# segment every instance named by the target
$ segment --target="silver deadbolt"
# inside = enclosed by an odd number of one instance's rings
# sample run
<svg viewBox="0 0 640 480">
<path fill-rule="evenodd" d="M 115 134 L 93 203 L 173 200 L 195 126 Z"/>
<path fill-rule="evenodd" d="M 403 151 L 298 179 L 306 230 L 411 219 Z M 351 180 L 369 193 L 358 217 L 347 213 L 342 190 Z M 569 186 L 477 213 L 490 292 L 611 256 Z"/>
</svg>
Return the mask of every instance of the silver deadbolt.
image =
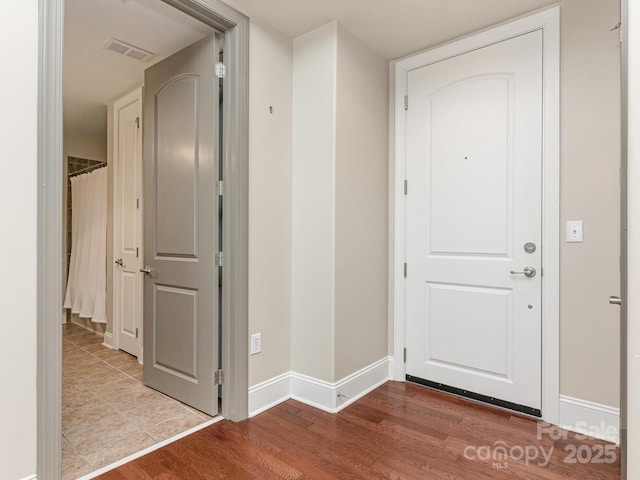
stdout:
<svg viewBox="0 0 640 480">
<path fill-rule="evenodd" d="M 147 275 L 150 275 L 153 269 L 149 266 L 147 264 L 144 268 L 140 269 L 140 273 L 141 272 Z"/>
<path fill-rule="evenodd" d="M 535 277 L 537 272 L 535 268 L 530 266 L 528 266 L 523 269 L 523 271 L 510 271 L 510 273 L 514 275 L 519 274 L 523 275 L 530 278 Z"/>
<path fill-rule="evenodd" d="M 531 242 L 527 242 L 524 246 L 524 250 L 526 253 L 531 254 L 535 252 L 536 250 L 536 246 L 535 244 Z"/>
</svg>

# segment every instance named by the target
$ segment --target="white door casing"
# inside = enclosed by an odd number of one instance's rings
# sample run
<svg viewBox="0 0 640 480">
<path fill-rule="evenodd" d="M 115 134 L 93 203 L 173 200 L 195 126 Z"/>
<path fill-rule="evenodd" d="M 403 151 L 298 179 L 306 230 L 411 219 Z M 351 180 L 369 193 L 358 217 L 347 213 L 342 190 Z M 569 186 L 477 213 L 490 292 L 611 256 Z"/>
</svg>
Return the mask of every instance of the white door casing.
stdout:
<svg viewBox="0 0 640 480">
<path fill-rule="evenodd" d="M 549 9 L 499 25 L 478 33 L 400 60 L 395 63 L 395 154 L 393 191 L 391 200 L 394 213 L 393 256 L 394 260 L 393 281 L 394 348 L 396 360 L 393 373 L 394 380 L 402 381 L 405 377 L 405 364 L 401 361 L 403 349 L 408 346 L 407 321 L 407 284 L 404 277 L 404 263 L 407 259 L 406 210 L 407 198 L 404 194 L 404 181 L 406 177 L 405 137 L 407 130 L 407 112 L 404 107 L 404 99 L 408 92 L 409 72 L 509 39 L 538 30 L 543 38 L 542 55 L 543 73 L 542 82 L 543 94 L 542 115 L 543 119 L 542 146 L 542 238 L 545 248 L 539 251 L 540 265 L 537 278 L 541 281 L 542 297 L 540 308 L 542 319 L 542 353 L 541 364 L 542 380 L 541 407 L 543 419 L 551 423 L 558 423 L 559 397 L 559 7 Z M 408 268 L 410 277 L 413 267 L 409 263 Z M 415 104 L 409 98 L 410 109 Z"/>
<path fill-rule="evenodd" d="M 528 413 L 539 412 L 541 404 L 541 277 L 540 272 L 541 222 L 542 33 L 538 30 L 410 71 L 408 75 L 408 99 L 406 142 L 406 177 L 410 186 L 406 203 L 406 261 L 410 267 L 407 277 L 407 375 L 529 408 Z M 531 277 L 509 272 L 522 271 L 526 267 L 534 268 L 537 274 Z M 536 247 L 530 254 L 523 248 L 528 242 Z"/>
<path fill-rule="evenodd" d="M 142 241 L 142 86 L 115 101 L 113 119 L 113 185 L 114 199 L 113 222 L 113 258 L 115 263 L 113 267 L 113 320 L 114 346 L 135 356 L 142 362 L 142 344 L 143 280 L 141 270 L 143 254 Z"/>
</svg>

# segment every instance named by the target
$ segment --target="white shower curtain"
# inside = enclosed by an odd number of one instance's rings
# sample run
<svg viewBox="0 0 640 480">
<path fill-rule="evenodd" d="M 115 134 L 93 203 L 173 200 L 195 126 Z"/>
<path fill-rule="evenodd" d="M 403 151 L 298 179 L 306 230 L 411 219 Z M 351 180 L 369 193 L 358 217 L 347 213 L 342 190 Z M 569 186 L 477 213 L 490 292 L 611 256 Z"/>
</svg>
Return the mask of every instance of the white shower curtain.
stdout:
<svg viewBox="0 0 640 480">
<path fill-rule="evenodd" d="M 72 202 L 72 246 L 67 286 L 64 307 L 83 318 L 88 318 L 97 323 L 106 323 L 106 256 L 107 212 L 107 168 L 100 168 L 88 173 L 71 178 Z"/>
</svg>

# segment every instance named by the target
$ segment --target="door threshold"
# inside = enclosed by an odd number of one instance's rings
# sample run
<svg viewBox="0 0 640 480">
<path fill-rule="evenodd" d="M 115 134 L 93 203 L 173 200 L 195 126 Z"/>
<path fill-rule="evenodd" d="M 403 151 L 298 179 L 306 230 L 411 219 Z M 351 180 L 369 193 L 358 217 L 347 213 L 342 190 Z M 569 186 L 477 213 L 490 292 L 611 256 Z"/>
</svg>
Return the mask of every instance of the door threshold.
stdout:
<svg viewBox="0 0 640 480">
<path fill-rule="evenodd" d="M 141 457 L 170 444 L 187 436 L 225 419 L 220 415 L 189 429 L 174 436 L 157 443 L 124 458 L 81 477 L 77 480 L 90 480 Z"/>
<path fill-rule="evenodd" d="M 495 407 L 505 410 L 522 414 L 538 419 L 542 418 L 541 410 L 534 408 L 510 402 L 485 395 L 480 394 L 455 387 L 409 375 L 405 375 L 406 381 L 412 383 L 450 394 L 459 397 Z"/>
</svg>

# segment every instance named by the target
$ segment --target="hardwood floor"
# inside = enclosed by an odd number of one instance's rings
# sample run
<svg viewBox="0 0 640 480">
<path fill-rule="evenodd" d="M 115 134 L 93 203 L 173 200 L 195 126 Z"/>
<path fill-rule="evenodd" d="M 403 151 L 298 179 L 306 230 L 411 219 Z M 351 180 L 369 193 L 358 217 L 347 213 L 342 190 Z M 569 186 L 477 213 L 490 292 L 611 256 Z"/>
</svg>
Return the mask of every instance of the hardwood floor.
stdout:
<svg viewBox="0 0 640 480">
<path fill-rule="evenodd" d="M 608 480 L 619 479 L 620 471 L 619 448 L 602 441 L 576 438 L 575 434 L 547 427 L 532 420 L 412 385 L 394 382 L 389 382 L 337 414 L 332 415 L 290 400 L 252 419 L 238 423 L 222 421 L 101 476 L 102 480 L 183 479 L 440 479 L 483 480 L 522 479 L 558 480 L 563 479 Z"/>
</svg>

